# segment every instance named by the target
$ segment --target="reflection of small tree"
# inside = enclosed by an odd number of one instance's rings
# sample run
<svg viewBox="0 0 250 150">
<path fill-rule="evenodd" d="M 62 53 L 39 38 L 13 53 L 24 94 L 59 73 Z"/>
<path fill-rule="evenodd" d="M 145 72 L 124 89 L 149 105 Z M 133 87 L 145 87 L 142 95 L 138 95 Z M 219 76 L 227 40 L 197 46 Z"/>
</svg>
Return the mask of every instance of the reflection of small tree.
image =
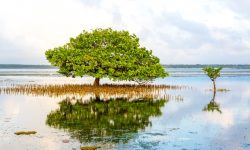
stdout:
<svg viewBox="0 0 250 150">
<path fill-rule="evenodd" d="M 210 103 L 206 105 L 207 106 L 203 108 L 203 111 L 212 111 L 212 112 L 216 111 L 220 113 L 222 113 L 222 111 L 220 109 L 220 105 L 214 101 L 210 101 Z"/>
<path fill-rule="evenodd" d="M 220 113 L 222 113 L 221 109 L 220 111 L 220 106 L 217 102 L 216 104 L 215 98 L 216 96 L 216 92 L 214 92 L 212 100 L 209 102 L 210 103 L 206 105 L 203 109 L 203 111 L 209 111 L 207 112 L 212 111 L 212 112 L 216 111 Z"/>
<path fill-rule="evenodd" d="M 111 99 L 107 101 L 99 101 L 93 100 L 88 103 L 84 103 L 79 99 L 74 105 L 68 98 L 59 103 L 60 108 L 48 114 L 46 123 L 50 126 L 65 129 L 70 132 L 72 137 L 78 139 L 81 143 L 86 142 L 126 142 L 133 137 L 131 133 L 136 133 L 146 127 L 151 125 L 150 116 L 158 116 L 162 114 L 160 108 L 165 105 L 165 100 L 152 101 L 148 100 L 147 101 L 139 100 L 130 102 L 125 99 Z"/>
<path fill-rule="evenodd" d="M 217 68 L 217 69 L 213 67 L 205 67 L 207 68 L 203 68 L 204 73 L 210 78 L 213 83 L 214 90 L 213 88 L 214 92 L 216 92 L 216 82 L 215 84 L 216 78 L 220 77 L 220 72 L 222 69 L 222 67 Z"/>
</svg>

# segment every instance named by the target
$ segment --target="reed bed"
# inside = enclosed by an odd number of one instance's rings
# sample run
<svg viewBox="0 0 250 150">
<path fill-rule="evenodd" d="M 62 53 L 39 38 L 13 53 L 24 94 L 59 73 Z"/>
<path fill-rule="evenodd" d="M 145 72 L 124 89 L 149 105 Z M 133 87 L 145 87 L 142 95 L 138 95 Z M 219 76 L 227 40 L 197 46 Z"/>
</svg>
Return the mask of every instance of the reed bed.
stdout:
<svg viewBox="0 0 250 150">
<path fill-rule="evenodd" d="M 124 85 L 106 84 L 104 84 L 99 86 L 95 86 L 84 84 L 85 85 L 75 84 L 52 85 L 25 84 L 27 85 L 18 85 L 9 87 L 1 88 L 0 89 L 0 95 L 1 93 L 8 94 L 17 94 L 37 96 L 41 96 L 58 97 L 68 95 L 77 96 L 81 97 L 89 95 L 92 97 L 97 97 L 105 100 L 106 99 L 121 97 L 123 97 L 129 99 L 164 99 L 168 100 L 173 98 L 173 96 L 167 94 L 168 89 L 169 90 L 179 90 L 187 88 L 189 88 L 185 86 L 181 86 L 159 85 L 132 85 L 128 84 Z M 179 96 L 174 96 L 176 100 L 181 100 L 183 99 Z"/>
</svg>

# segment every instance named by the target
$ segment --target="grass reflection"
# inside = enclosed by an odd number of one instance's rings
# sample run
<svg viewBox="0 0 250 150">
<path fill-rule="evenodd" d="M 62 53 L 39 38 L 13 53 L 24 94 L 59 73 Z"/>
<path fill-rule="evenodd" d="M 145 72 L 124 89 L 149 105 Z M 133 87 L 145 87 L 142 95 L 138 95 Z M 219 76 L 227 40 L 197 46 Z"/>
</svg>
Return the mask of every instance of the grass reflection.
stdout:
<svg viewBox="0 0 250 150">
<path fill-rule="evenodd" d="M 54 111 L 47 115 L 47 119 L 46 123 L 50 126 L 68 131 L 72 137 L 78 139 L 81 143 L 88 142 L 115 142 L 113 143 L 121 142 L 125 143 L 133 137 L 135 133 L 146 128 L 146 127 L 151 125 L 150 117 L 155 116 L 159 116 L 162 114 L 161 109 L 166 103 L 166 100 L 160 100 L 156 101 L 150 100 L 139 100 L 129 101 L 124 98 L 111 99 L 104 101 L 102 100 L 98 101 L 95 99 L 90 100 L 88 103 L 84 103 L 81 99 L 73 99 L 67 98 L 59 103 L 60 108 Z"/>
</svg>

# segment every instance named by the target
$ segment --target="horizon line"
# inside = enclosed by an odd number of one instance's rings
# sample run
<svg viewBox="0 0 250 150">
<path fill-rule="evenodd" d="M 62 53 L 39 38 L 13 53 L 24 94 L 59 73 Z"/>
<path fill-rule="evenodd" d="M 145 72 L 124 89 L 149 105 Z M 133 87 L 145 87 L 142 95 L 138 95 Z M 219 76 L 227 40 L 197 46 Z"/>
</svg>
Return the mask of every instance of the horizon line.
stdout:
<svg viewBox="0 0 250 150">
<path fill-rule="evenodd" d="M 250 65 L 250 64 L 238 64 L 234 63 L 236 64 L 230 63 L 231 64 L 227 63 L 229 64 L 225 63 L 227 64 L 221 64 L 223 63 L 219 64 L 221 63 L 209 64 L 204 63 L 204 64 L 203 63 L 199 64 L 185 64 L 181 63 L 179 64 L 162 64 L 160 65 Z M 5 63 L 7 64 L 4 63 L 0 63 L 0 65 L 35 65 L 40 66 L 38 65 L 43 66 L 53 66 L 49 64 L 24 64 L 12 63 L 14 64 L 10 63 Z"/>
</svg>

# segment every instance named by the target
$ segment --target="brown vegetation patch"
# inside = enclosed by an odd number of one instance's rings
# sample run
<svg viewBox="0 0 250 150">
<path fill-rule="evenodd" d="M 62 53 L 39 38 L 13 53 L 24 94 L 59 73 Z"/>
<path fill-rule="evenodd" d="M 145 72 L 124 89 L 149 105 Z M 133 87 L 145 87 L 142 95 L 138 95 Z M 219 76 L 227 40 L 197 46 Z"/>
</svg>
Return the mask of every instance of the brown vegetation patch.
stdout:
<svg viewBox="0 0 250 150">
<path fill-rule="evenodd" d="M 79 148 L 82 150 L 98 150 L 96 149 L 101 147 L 94 146 L 83 146 Z"/>
<path fill-rule="evenodd" d="M 215 90 L 217 91 L 215 92 L 229 92 L 230 90 L 231 89 L 223 88 L 219 88 Z M 209 89 L 209 91 L 213 91 L 215 89 Z"/>
<path fill-rule="evenodd" d="M 15 132 L 14 134 L 19 135 L 25 135 L 36 134 L 38 132 L 34 131 L 17 131 L 19 132 Z"/>
<path fill-rule="evenodd" d="M 96 97 L 104 99 L 107 99 L 121 97 L 131 99 L 141 99 L 139 98 L 148 99 L 169 99 L 170 95 L 167 94 L 167 91 L 172 89 L 177 90 L 185 89 L 189 87 L 183 86 L 158 85 L 120 85 L 106 84 L 98 86 L 73 84 L 55 85 L 44 85 L 32 84 L 28 84 L 26 85 L 18 85 L 10 87 L 2 88 L 0 89 L 0 93 L 11 94 L 21 94 L 37 96 L 43 96 L 56 97 L 68 95 L 77 96 L 81 96 L 79 97 L 85 96 Z M 181 100 L 181 96 L 176 96 L 177 100 Z"/>
</svg>

